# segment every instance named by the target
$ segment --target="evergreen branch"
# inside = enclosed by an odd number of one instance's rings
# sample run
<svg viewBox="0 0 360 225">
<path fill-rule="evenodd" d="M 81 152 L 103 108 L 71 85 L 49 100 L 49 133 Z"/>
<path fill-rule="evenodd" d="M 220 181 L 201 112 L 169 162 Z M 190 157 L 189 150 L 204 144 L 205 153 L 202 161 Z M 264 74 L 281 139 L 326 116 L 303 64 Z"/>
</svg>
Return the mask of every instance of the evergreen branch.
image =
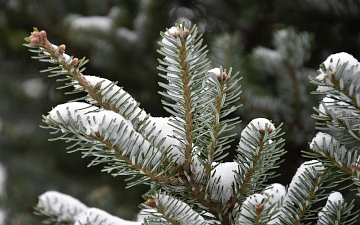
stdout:
<svg viewBox="0 0 360 225">
<path fill-rule="evenodd" d="M 108 163 L 110 166 L 103 171 L 111 172 L 115 175 L 146 175 L 150 180 L 161 183 L 163 182 L 169 184 L 173 183 L 177 184 L 176 179 L 169 175 L 171 172 L 164 174 L 163 165 L 170 171 L 174 170 L 173 163 L 162 153 L 135 131 L 130 123 L 114 112 L 105 110 L 94 112 L 97 108 L 84 103 L 78 103 L 73 102 L 56 106 L 43 121 L 51 126 L 59 127 L 63 133 L 71 133 L 75 135 L 72 139 L 61 137 L 68 141 L 77 141 L 73 146 L 81 145 L 77 150 L 84 151 L 85 156 L 96 156 L 95 160 L 92 161 L 91 165 L 96 165 L 100 163 Z M 142 179 L 142 183 L 148 183 L 148 179 Z M 90 145 L 87 143 L 94 143 L 95 145 Z M 117 170 L 116 174 L 112 170 Z"/>
<path fill-rule="evenodd" d="M 337 130 L 339 134 L 336 134 L 337 139 L 345 144 L 348 144 L 355 141 L 360 140 L 360 134 L 357 123 L 359 121 L 358 116 L 360 112 L 360 109 L 355 108 L 351 102 L 351 105 L 343 100 L 335 99 L 329 96 L 324 98 L 320 104 L 319 109 L 314 109 L 320 114 L 311 116 L 319 121 L 316 124 L 319 126 L 317 128 L 321 130 Z"/>
<path fill-rule="evenodd" d="M 204 124 L 197 135 L 202 137 L 197 145 L 202 154 L 201 156 L 205 162 L 205 177 L 209 177 L 213 166 L 213 162 L 219 161 L 227 155 L 222 153 L 226 149 L 230 147 L 228 144 L 231 140 L 229 140 L 233 135 L 224 136 L 225 132 L 232 130 L 239 121 L 238 118 L 229 119 L 225 119 L 229 114 L 236 110 L 239 106 L 235 106 L 231 108 L 227 108 L 230 104 L 229 102 L 237 101 L 241 92 L 236 89 L 234 91 L 230 89 L 237 85 L 235 84 L 240 80 L 236 78 L 237 74 L 232 77 L 231 70 L 227 73 L 221 68 L 215 68 L 209 71 L 212 75 L 207 82 L 207 89 L 213 91 L 209 92 L 211 101 L 204 108 L 202 115 L 197 116 L 198 123 Z M 206 120 L 201 117 L 210 118 Z"/>
<path fill-rule="evenodd" d="M 247 197 L 261 190 L 262 190 L 264 182 L 273 177 L 274 177 L 274 173 L 269 171 L 277 167 L 280 162 L 279 159 L 284 154 L 284 150 L 281 149 L 283 141 L 281 138 L 276 140 L 281 135 L 279 126 L 276 130 L 274 126 L 270 121 L 263 119 L 255 119 L 249 123 L 249 125 L 242 131 L 241 138 L 237 152 L 236 161 L 239 166 L 239 173 L 235 174 L 236 178 L 234 183 L 235 187 L 235 192 L 229 204 L 233 208 L 237 202 L 239 204 Z"/>
<path fill-rule="evenodd" d="M 264 224 L 268 224 L 273 213 L 269 213 L 272 209 L 272 207 L 268 207 L 267 208 L 268 204 L 266 204 L 267 199 L 261 194 L 256 194 L 249 196 L 242 204 L 236 220 L 237 223 L 242 224 L 252 224 L 257 225 Z"/>
<path fill-rule="evenodd" d="M 350 204 L 345 203 L 344 200 L 343 196 L 338 192 L 334 192 L 329 195 L 326 204 L 321 210 L 318 215 L 318 219 L 317 223 L 318 225 L 337 224 L 352 224 L 356 223 L 357 218 L 359 215 L 359 210 L 354 211 L 356 212 L 351 212 L 351 210 L 354 206 L 352 201 Z"/>
<path fill-rule="evenodd" d="M 360 105 L 358 100 L 360 95 L 360 81 L 357 75 L 359 73 L 358 68 L 358 61 L 351 56 L 345 53 L 339 53 L 328 57 L 328 58 L 321 66 L 320 71 L 320 75 L 315 78 L 311 78 L 310 82 L 318 86 L 317 92 L 320 94 L 325 94 L 327 95 L 323 100 L 319 108 L 320 117 L 324 117 L 323 119 L 316 116 L 312 116 L 320 121 L 324 121 L 324 123 L 320 122 L 318 124 L 320 129 L 328 129 L 340 131 L 340 134 L 337 135 L 338 140 L 344 141 L 353 140 L 360 140 L 360 133 L 357 127 L 358 117 L 360 113 Z"/>
<path fill-rule="evenodd" d="M 342 53 L 336 54 L 325 61 L 320 68 L 320 75 L 310 81 L 319 86 L 318 93 L 327 95 L 322 101 L 315 117 L 319 128 L 339 133 L 333 139 L 330 135 L 318 134 L 309 146 L 315 153 L 307 154 L 318 159 L 301 165 L 292 180 L 287 191 L 283 185 L 277 184 L 267 185 L 268 180 L 276 176 L 273 170 L 279 166 L 281 157 L 284 153 L 281 125 L 276 128 L 269 120 L 261 118 L 255 119 L 242 131 L 234 162 L 219 162 L 227 155 L 226 150 L 235 134 L 230 133 L 240 119 L 227 117 L 241 105 L 232 105 L 239 100 L 240 90 L 238 74 L 218 68 L 209 70 L 209 62 L 206 58 L 207 51 L 195 26 L 185 27 L 185 22 L 162 33 L 161 49 L 157 51 L 165 57 L 159 63 L 160 76 L 167 79 L 168 83 L 159 83 L 166 90 L 162 94 L 165 98 L 164 107 L 172 116 L 168 118 L 152 117 L 142 110 L 134 99 L 114 82 L 98 77 L 82 75 L 86 58 L 79 60 L 65 54 L 65 45 L 55 46 L 49 42 L 45 31 L 34 30 L 25 45 L 36 54 L 33 58 L 57 65 L 41 71 L 47 72 L 58 81 L 66 83 L 57 89 L 75 87 L 69 94 L 86 91 L 87 95 L 78 99 L 87 103 L 73 101 L 56 107 L 43 119 L 57 137 L 53 139 L 70 143 L 69 152 L 80 151 L 84 157 L 95 157 L 89 165 L 106 164 L 103 171 L 116 175 L 128 175 L 128 187 L 140 184 L 152 186 L 144 205 L 153 209 L 144 220 L 144 224 L 225 224 L 304 224 L 318 216 L 318 224 L 337 223 L 354 224 L 358 211 L 352 213 L 353 203 L 347 204 L 335 192 L 328 197 L 328 191 L 341 182 L 351 179 L 360 191 L 360 175 L 358 142 L 360 138 L 360 66 L 357 60 Z M 281 30 L 274 39 L 276 50 L 262 49 L 258 52 L 273 56 L 266 66 L 285 75 L 289 71 L 294 86 L 295 104 L 299 110 L 300 92 L 296 71 L 308 56 L 309 38 L 307 33 L 298 38 L 293 30 Z M 98 209 L 89 208 L 67 197 L 69 205 L 57 200 L 59 195 L 48 195 L 39 198 L 38 212 L 49 217 L 48 222 L 75 224 L 123 224 L 123 220 Z M 329 197 L 324 208 L 311 209 L 311 205 Z M 225 55 L 230 55 L 230 49 L 223 48 Z"/>
<path fill-rule="evenodd" d="M 88 100 L 91 99 L 98 105 L 105 109 L 120 113 L 126 118 L 135 123 L 135 118 L 140 118 L 141 121 L 146 115 L 146 113 L 138 108 L 138 103 L 129 95 L 113 83 L 105 79 L 91 76 L 85 76 L 81 73 L 86 68 L 82 66 L 88 62 L 85 58 L 81 59 L 71 57 L 65 53 L 66 46 L 64 45 L 56 46 L 49 42 L 45 31 L 38 31 L 35 27 L 34 30 L 29 37 L 24 39 L 30 44 L 23 44 L 30 48 L 38 48 L 38 50 L 32 50 L 40 55 L 32 58 L 37 58 L 41 61 L 49 62 L 60 66 L 55 67 L 51 67 L 41 72 L 50 72 L 52 76 L 66 75 L 66 78 L 57 81 L 67 80 L 71 80 L 73 81 L 60 88 L 65 88 L 71 86 L 75 86 L 75 91 L 70 93 L 76 93 L 80 90 L 87 92 L 89 96 Z"/>
<path fill-rule="evenodd" d="M 187 197 L 197 201 L 218 219 L 222 220 L 223 215 L 217 212 L 223 211 L 225 206 L 224 202 L 216 200 L 216 198 L 211 197 L 215 191 L 205 187 L 202 178 L 209 179 L 214 166 L 212 165 L 215 160 L 218 161 L 227 154 L 222 154 L 223 150 L 229 147 L 228 145 L 229 139 L 234 135 L 223 136 L 223 133 L 233 129 L 234 125 L 239 121 L 238 118 L 230 119 L 224 119 L 227 115 L 236 109 L 236 107 L 229 109 L 224 108 L 229 105 L 228 101 L 232 101 L 239 96 L 240 93 L 237 88 L 232 92 L 231 88 L 235 87 L 234 83 L 238 82 L 239 79 L 236 78 L 236 74 L 232 76 L 230 69 L 229 74 L 216 69 L 209 71 L 213 76 L 206 81 L 207 86 L 206 90 L 211 90 L 209 94 L 211 101 L 203 107 L 202 115 L 197 116 L 195 121 L 199 124 L 203 124 L 198 132 L 198 140 L 197 147 L 201 149 L 198 151 L 203 154 L 205 165 L 200 174 L 195 173 L 197 177 L 188 179 L 185 185 L 190 192 Z M 203 120 L 202 117 L 209 118 L 212 120 Z M 201 158 L 200 154 L 197 158 Z"/>
<path fill-rule="evenodd" d="M 161 36 L 170 43 L 164 45 L 160 52 L 165 55 L 171 55 L 170 49 L 172 49 L 178 54 L 173 54 L 178 64 L 179 77 L 181 80 L 180 92 L 182 93 L 181 106 L 180 106 L 183 111 L 182 119 L 184 120 L 184 128 L 183 128 L 185 140 L 185 153 L 184 151 L 185 158 L 184 167 L 186 171 L 190 172 L 190 165 L 192 157 L 193 137 L 193 120 L 191 100 L 191 88 L 189 84 L 191 78 L 190 75 L 189 66 L 187 56 L 186 40 L 189 34 L 189 30 L 186 29 L 179 25 L 177 27 L 178 31 L 172 33 L 169 31 Z"/>
<path fill-rule="evenodd" d="M 340 142 L 333 138 L 328 134 L 320 132 L 315 136 L 310 145 L 310 149 L 314 151 L 323 162 L 326 166 L 331 167 L 336 167 L 342 171 L 341 175 L 346 174 L 346 177 L 351 178 L 356 186 L 360 187 L 360 170 L 358 164 L 359 151 L 357 149 L 351 150 L 346 150 L 345 146 L 341 146 L 341 142 Z M 338 183 L 339 183 L 346 179 L 346 178 L 342 178 Z"/>
<path fill-rule="evenodd" d="M 169 80 L 169 85 L 161 83 L 159 85 L 165 88 L 168 92 L 161 92 L 161 94 L 171 99 L 176 103 L 170 103 L 162 102 L 173 109 L 166 107 L 164 108 L 174 116 L 173 121 L 177 126 L 175 127 L 179 136 L 178 138 L 184 143 L 184 153 L 185 161 L 183 165 L 185 173 L 190 174 L 191 170 L 190 167 L 192 162 L 194 142 L 196 144 L 196 138 L 194 134 L 199 125 L 195 123 L 194 119 L 198 111 L 202 111 L 201 105 L 209 101 L 202 95 L 201 91 L 207 76 L 204 76 L 209 64 L 205 58 L 206 54 L 205 47 L 200 46 L 202 45 L 201 35 L 197 35 L 197 31 L 196 26 L 189 26 L 189 30 L 185 28 L 185 23 L 177 25 L 166 32 L 160 35 L 164 38 L 158 43 L 162 46 L 159 53 L 165 56 L 164 60 L 159 60 L 160 64 L 167 66 L 166 68 L 161 66 L 157 67 L 168 74 L 160 75 Z"/>
<path fill-rule="evenodd" d="M 263 196 L 264 196 L 266 200 L 264 204 L 264 207 L 266 211 L 265 213 L 269 215 L 265 218 L 268 220 L 266 224 L 276 224 L 278 223 L 282 205 L 286 194 L 286 187 L 278 183 L 275 183 L 265 188 L 263 192 Z"/>
<path fill-rule="evenodd" d="M 166 57 L 164 60 L 159 60 L 161 65 L 159 69 L 167 74 L 162 76 L 168 80 L 170 84 L 159 84 L 168 91 L 161 94 L 176 102 L 170 103 L 164 101 L 165 109 L 174 116 L 173 121 L 180 142 L 186 140 L 185 146 L 189 140 L 187 134 L 195 135 L 192 140 L 191 148 L 196 147 L 196 151 L 203 153 L 196 158 L 207 163 L 207 173 L 202 172 L 199 174 L 195 171 L 187 172 L 185 164 L 183 173 L 185 186 L 189 192 L 186 196 L 202 203 L 202 207 L 206 207 L 216 218 L 220 218 L 221 214 L 224 204 L 209 197 L 209 191 L 204 188 L 202 177 L 208 177 L 212 168 L 212 161 L 219 160 L 226 155 L 221 152 L 228 147 L 229 139 L 232 135 L 220 137 L 221 133 L 231 130 L 237 122 L 236 118 L 227 120 L 224 118 L 238 107 L 226 108 L 232 102 L 237 101 L 240 93 L 236 84 L 238 81 L 235 74 L 231 80 L 231 72 L 225 76 L 221 73 L 216 77 L 211 73 L 200 72 L 207 68 L 208 63 L 202 59 L 205 54 L 200 52 L 205 48 L 200 48 L 201 45 L 200 38 L 190 31 L 185 46 L 180 44 L 185 42 L 178 36 L 176 28 L 173 28 L 172 33 L 168 33 L 162 34 L 163 39 L 160 44 L 162 47 L 159 52 Z M 192 131 L 186 130 L 190 121 Z M 181 67 L 181 65 L 190 65 L 190 69 Z M 192 37 L 195 43 L 190 46 Z M 185 149 L 185 155 L 191 152 Z M 181 31 L 181 25 L 177 29 Z M 193 49 L 188 51 L 189 46 Z M 188 74 L 184 73 L 188 70 Z M 194 57 L 192 60 L 190 56 Z"/>
<path fill-rule="evenodd" d="M 321 194 L 317 193 L 320 189 L 322 183 L 322 179 L 324 175 L 324 168 L 320 162 L 316 160 L 314 160 L 307 162 L 303 163 L 298 169 L 290 184 L 286 195 L 284 201 L 279 218 L 282 224 L 288 224 L 290 225 L 299 224 L 308 217 L 309 217 L 309 213 L 308 209 L 314 202 L 318 201 Z"/>
<path fill-rule="evenodd" d="M 179 63 L 181 68 L 183 87 L 184 110 L 185 118 L 184 116 L 185 128 L 185 132 L 186 142 L 184 156 L 185 154 L 184 170 L 190 172 L 190 165 L 192 160 L 193 134 L 193 117 L 191 99 L 192 98 L 191 93 L 190 78 L 191 80 L 190 74 L 189 67 L 188 63 L 186 59 L 187 55 L 187 50 L 184 37 L 180 38 L 181 42 L 181 46 L 179 46 L 179 53 L 180 61 Z"/>
</svg>

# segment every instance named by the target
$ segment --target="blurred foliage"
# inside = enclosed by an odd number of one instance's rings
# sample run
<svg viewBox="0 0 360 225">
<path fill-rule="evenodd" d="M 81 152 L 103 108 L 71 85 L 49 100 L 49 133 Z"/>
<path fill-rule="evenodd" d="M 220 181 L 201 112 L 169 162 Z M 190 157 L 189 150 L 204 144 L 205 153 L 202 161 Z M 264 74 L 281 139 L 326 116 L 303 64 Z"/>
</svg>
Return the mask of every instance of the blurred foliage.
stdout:
<svg viewBox="0 0 360 225">
<path fill-rule="evenodd" d="M 154 116 L 165 115 L 160 103 L 157 70 L 159 32 L 185 19 L 197 24 L 212 52 L 210 56 L 214 63 L 223 62 L 223 66 L 233 65 L 235 70 L 239 70 L 244 79 L 242 84 L 244 107 L 238 112 L 245 124 L 255 117 L 265 116 L 277 123 L 284 121 L 287 134 L 286 150 L 288 151 L 279 182 L 288 183 L 298 165 L 301 163 L 300 150 L 307 149 L 307 144 L 316 131 L 303 126 L 302 122 L 306 116 L 310 122 L 310 113 L 317 100 L 306 96 L 297 107 L 293 104 L 295 99 L 283 101 L 286 94 L 279 89 L 285 85 L 276 73 L 267 71 L 252 54 L 258 46 L 277 50 L 274 40 L 276 32 L 282 29 L 293 27 L 297 33 L 306 32 L 312 35 L 310 54 L 300 67 L 302 95 L 306 95 L 316 87 L 307 86 L 307 75 L 315 73 L 308 68 L 316 69 L 329 54 L 342 51 L 353 54 L 355 58 L 360 58 L 360 28 L 357 24 L 360 17 L 360 4 L 355 1 L 328 1 L 296 0 L 292 1 L 232 0 L 227 1 L 203 0 L 193 1 L 177 0 L 107 0 L 103 1 L 89 0 L 57 1 L 53 0 L 0 0 L 0 120 L 2 125 L 0 129 L 0 161 L 7 167 L 6 196 L 0 204 L 7 210 L 8 224 L 39 224 L 39 218 L 32 215 L 32 208 L 37 200 L 37 196 L 47 190 L 57 190 L 71 195 L 91 206 L 95 206 L 130 220 L 137 211 L 137 206 L 141 201 L 142 187 L 126 189 L 122 178 L 113 178 L 109 175 L 101 174 L 101 167 L 86 168 L 89 159 L 81 159 L 80 155 L 66 155 L 65 144 L 58 142 L 47 142 L 50 137 L 47 130 L 38 127 L 42 124 L 41 115 L 46 113 L 54 106 L 69 99 L 62 91 L 54 89 L 60 84 L 38 72 L 48 66 L 30 59 L 30 54 L 21 46 L 24 37 L 29 35 L 34 26 L 46 31 L 54 44 L 66 44 L 68 54 L 81 58 L 85 56 L 90 59 L 86 73 L 116 80 L 141 103 L 144 108 Z M 277 108 L 286 111 L 273 111 L 266 113 L 253 107 L 248 107 L 246 101 L 251 96 L 265 99 L 263 104 L 270 104 L 266 99 L 272 99 L 286 106 Z M 81 19 L 90 19 L 95 17 L 106 23 L 99 26 L 82 26 Z M 232 58 L 226 58 L 219 49 L 227 47 L 224 43 L 228 43 L 228 51 Z M 296 113 L 303 114 L 296 120 L 292 120 Z M 290 125 L 294 122 L 300 126 Z"/>
</svg>

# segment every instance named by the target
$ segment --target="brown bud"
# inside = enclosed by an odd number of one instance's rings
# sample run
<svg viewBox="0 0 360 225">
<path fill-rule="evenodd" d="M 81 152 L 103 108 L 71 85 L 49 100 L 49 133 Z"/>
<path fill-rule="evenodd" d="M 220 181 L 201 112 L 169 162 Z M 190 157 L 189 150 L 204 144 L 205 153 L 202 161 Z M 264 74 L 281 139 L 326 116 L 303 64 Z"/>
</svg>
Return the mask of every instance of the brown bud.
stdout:
<svg viewBox="0 0 360 225">
<path fill-rule="evenodd" d="M 30 40 L 31 44 L 36 45 L 38 45 L 39 41 L 39 37 L 35 36 L 30 36 Z"/>
<path fill-rule="evenodd" d="M 224 80 L 227 78 L 227 74 L 228 73 L 224 72 L 223 71 L 222 76 L 220 74 L 216 74 L 216 76 L 219 81 Z"/>
<path fill-rule="evenodd" d="M 73 58 L 70 64 L 73 65 L 77 64 L 78 62 L 78 58 Z"/>
<path fill-rule="evenodd" d="M 159 200 L 157 198 L 153 199 L 154 198 L 152 198 L 148 199 L 145 203 L 145 205 L 149 206 L 153 208 L 157 207 L 156 206 L 156 202 Z"/>
<path fill-rule="evenodd" d="M 42 31 L 39 32 L 37 31 L 32 32 L 32 33 L 29 38 L 30 38 L 30 43 L 37 46 L 44 47 L 46 44 L 47 40 L 47 36 L 46 32 L 42 30 Z"/>
<path fill-rule="evenodd" d="M 96 137 L 100 137 L 100 132 L 99 131 L 95 131 L 94 133 Z"/>
<path fill-rule="evenodd" d="M 42 30 L 43 31 L 40 31 L 41 36 L 45 37 L 46 39 L 47 35 L 46 31 Z"/>
<path fill-rule="evenodd" d="M 255 210 L 258 212 L 260 212 L 264 209 L 264 205 L 262 204 L 258 204 L 260 205 L 255 206 Z"/>
<path fill-rule="evenodd" d="M 185 29 L 183 32 L 183 34 L 182 38 L 186 39 L 189 34 L 189 30 Z"/>
<path fill-rule="evenodd" d="M 94 134 L 92 132 L 88 133 L 88 136 L 93 137 L 100 137 L 100 132 L 99 131 L 95 131 Z"/>
<path fill-rule="evenodd" d="M 66 47 L 63 43 L 62 45 L 60 45 L 58 50 L 59 54 L 63 54 L 65 51 Z"/>
<path fill-rule="evenodd" d="M 175 38 L 179 37 L 185 39 L 186 39 L 189 34 L 189 30 L 185 29 L 184 29 L 182 33 L 182 36 L 181 36 L 179 31 L 173 32 L 171 33 L 173 37 L 174 36 Z"/>
<path fill-rule="evenodd" d="M 265 134 L 265 129 L 264 128 L 260 128 L 259 131 L 261 134 Z M 273 129 L 272 128 L 268 128 L 267 132 L 268 131 L 270 133 L 274 132 L 273 131 Z"/>
</svg>

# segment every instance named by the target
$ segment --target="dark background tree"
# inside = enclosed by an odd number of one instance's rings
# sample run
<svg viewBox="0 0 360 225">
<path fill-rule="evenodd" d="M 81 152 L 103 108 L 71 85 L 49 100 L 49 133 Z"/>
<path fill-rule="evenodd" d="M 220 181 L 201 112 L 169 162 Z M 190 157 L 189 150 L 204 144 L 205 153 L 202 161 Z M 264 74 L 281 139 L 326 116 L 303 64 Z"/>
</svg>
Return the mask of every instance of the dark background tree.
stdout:
<svg viewBox="0 0 360 225">
<path fill-rule="evenodd" d="M 266 117 L 273 120 L 277 124 L 284 121 L 287 154 L 280 170 L 281 176 L 275 181 L 287 184 L 302 160 L 300 150 L 308 150 L 308 144 L 316 129 L 291 124 L 315 123 L 310 117 L 312 107 L 317 105 L 317 99 L 313 97 L 302 101 L 301 110 L 306 117 L 293 117 L 291 113 L 297 98 L 284 102 L 284 93 L 277 91 L 289 83 L 279 81 L 278 73 L 266 71 L 254 58 L 253 52 L 259 45 L 274 50 L 274 34 L 281 29 L 292 27 L 297 33 L 306 32 L 312 35 L 309 57 L 300 68 L 303 72 L 300 84 L 305 94 L 316 88 L 307 83 L 307 75 L 313 75 L 318 66 L 329 54 L 342 51 L 353 54 L 355 58 L 360 58 L 360 27 L 356 24 L 360 17 L 360 3 L 356 1 L 311 1 L 253 1 L 247 0 L 211 1 L 123 0 L 108 0 L 100 2 L 93 0 L 60 1 L 52 0 L 0 0 L 0 161 L 7 169 L 6 196 L 1 200 L 1 204 L 7 211 L 8 224 L 39 224 L 40 218 L 33 216 L 32 212 L 37 196 L 47 190 L 53 189 L 73 195 L 87 204 L 101 208 L 115 215 L 131 219 L 137 211 L 137 206 L 142 200 L 140 193 L 144 192 L 141 187 L 126 189 L 122 178 L 101 174 L 101 167 L 86 168 L 89 159 L 81 159 L 80 155 L 66 155 L 66 145 L 59 142 L 47 142 L 50 137 L 47 130 L 38 127 L 42 124 L 40 115 L 45 115 L 53 106 L 69 98 L 63 94 L 64 90 L 54 90 L 60 84 L 38 72 L 48 66 L 30 59 L 30 55 L 22 45 L 24 36 L 28 36 L 34 26 L 47 32 L 52 41 L 57 44 L 66 44 L 68 54 L 81 58 L 85 56 L 91 60 L 87 66 L 86 74 L 97 75 L 116 81 L 134 96 L 148 112 L 155 116 L 166 115 L 160 104 L 157 70 L 159 32 L 185 19 L 197 24 L 212 52 L 210 56 L 216 64 L 216 55 L 222 54 L 228 40 L 233 48 L 231 53 L 234 69 L 238 69 L 244 78 L 242 85 L 244 106 L 238 113 L 245 124 L 256 117 Z M 290 115 L 276 110 L 260 110 L 253 103 L 266 96 L 286 105 L 278 110 L 289 109 Z M 83 23 L 84 19 L 95 19 L 103 22 L 99 24 Z M 266 108 L 267 100 L 258 105 L 262 109 Z M 216 47 L 217 39 L 220 46 Z M 288 119 L 286 115 L 295 120 Z"/>
</svg>

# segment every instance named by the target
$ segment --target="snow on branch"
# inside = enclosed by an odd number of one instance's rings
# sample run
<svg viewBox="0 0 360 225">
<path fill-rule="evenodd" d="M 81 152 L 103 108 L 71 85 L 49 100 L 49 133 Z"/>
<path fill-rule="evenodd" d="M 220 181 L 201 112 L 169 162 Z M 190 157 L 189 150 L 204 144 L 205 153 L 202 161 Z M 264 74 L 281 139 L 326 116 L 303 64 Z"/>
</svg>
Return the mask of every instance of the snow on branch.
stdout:
<svg viewBox="0 0 360 225">
<path fill-rule="evenodd" d="M 134 164 L 149 164 L 153 165 L 157 163 L 161 157 L 161 153 L 155 148 L 139 134 L 134 129 L 131 123 L 120 115 L 112 111 L 98 109 L 95 107 L 86 103 L 76 102 L 71 102 L 56 106 L 53 110 L 51 110 L 46 118 L 45 122 L 52 124 L 57 124 L 62 127 L 62 130 L 66 130 L 68 132 L 79 133 L 91 137 L 98 138 L 104 143 L 109 143 L 110 146 L 120 151 L 122 155 L 128 156 L 130 161 Z"/>
<path fill-rule="evenodd" d="M 48 191 L 39 196 L 38 205 L 37 203 L 36 210 L 47 216 L 55 218 L 55 221 L 60 222 L 64 222 L 73 223 L 78 220 L 79 216 L 89 208 L 87 206 L 78 200 L 68 195 L 60 193 L 56 191 Z"/>
<path fill-rule="evenodd" d="M 26 39 L 31 52 L 38 54 L 32 58 L 57 65 L 42 72 L 50 72 L 50 76 L 63 76 L 61 80 L 69 82 L 60 88 L 73 87 L 72 93 L 85 92 L 87 96 L 56 106 L 43 118 L 47 125 L 60 135 L 57 139 L 75 143 L 72 147 L 86 155 L 95 157 L 91 164 L 106 163 L 105 171 L 118 175 L 130 175 L 134 181 L 128 185 L 145 184 L 151 188 L 144 197 L 147 201 L 142 205 L 152 210 L 144 216 L 139 216 L 139 221 L 127 221 L 96 208 L 89 208 L 73 197 L 53 191 L 47 192 L 40 196 L 36 209 L 41 214 L 49 217 L 49 222 L 80 225 L 133 224 L 225 224 L 306 224 L 314 211 L 318 213 L 318 224 L 335 223 L 353 223 L 356 212 L 351 212 L 354 203 L 347 205 L 338 191 L 330 194 L 325 206 L 320 209 L 310 209 L 312 204 L 325 199 L 329 193 L 327 188 L 335 188 L 336 184 L 326 184 L 327 179 L 343 170 L 349 175 L 360 191 L 359 141 L 360 89 L 359 62 L 347 53 L 339 53 L 331 56 L 321 65 L 319 77 L 309 79 L 319 87 L 317 93 L 326 95 L 316 110 L 319 129 L 330 130 L 329 134 L 318 133 L 310 144 L 313 160 L 305 162 L 299 167 L 287 189 L 281 184 L 268 185 L 268 181 L 276 176 L 275 170 L 281 162 L 281 157 L 284 153 L 281 125 L 275 126 L 269 119 L 255 118 L 242 130 L 234 161 L 223 162 L 227 155 L 234 129 L 240 118 L 228 118 L 241 105 L 238 101 L 240 92 L 237 75 L 220 67 L 210 69 L 206 48 L 195 25 L 184 22 L 162 32 L 159 52 L 163 57 L 159 62 L 160 75 L 167 83 L 161 83 L 164 107 L 170 113 L 171 117 L 152 117 L 139 107 L 139 103 L 116 83 L 101 77 L 82 74 L 87 60 L 75 58 L 65 54 L 65 45 L 56 46 L 48 41 L 46 32 L 36 30 Z M 304 33 L 300 39 L 292 29 L 280 31 L 276 34 L 274 44 L 277 50 L 257 49 L 254 54 L 264 59 L 270 69 L 283 68 L 280 64 L 287 62 L 295 66 L 301 65 L 308 56 L 305 50 L 295 54 L 297 48 L 308 48 L 310 35 Z M 86 27 L 80 19 L 75 26 Z M 285 40 L 289 48 L 281 44 Z"/>
</svg>

